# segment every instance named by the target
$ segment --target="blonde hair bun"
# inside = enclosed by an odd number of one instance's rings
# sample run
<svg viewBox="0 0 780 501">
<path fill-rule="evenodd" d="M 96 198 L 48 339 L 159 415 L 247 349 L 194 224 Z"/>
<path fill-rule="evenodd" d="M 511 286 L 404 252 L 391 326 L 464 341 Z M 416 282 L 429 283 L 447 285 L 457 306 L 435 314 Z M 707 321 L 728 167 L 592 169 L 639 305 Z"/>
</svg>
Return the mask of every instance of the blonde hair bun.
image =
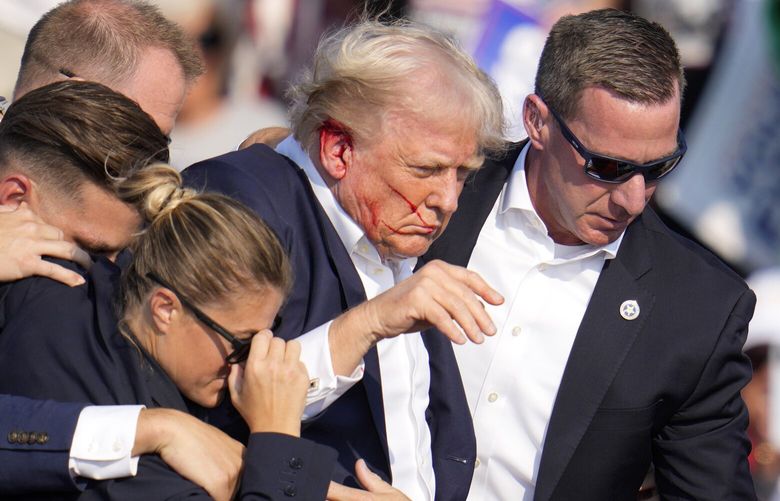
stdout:
<svg viewBox="0 0 780 501">
<path fill-rule="evenodd" d="M 120 182 L 118 186 L 118 193 L 121 199 L 136 206 L 143 218 L 149 222 L 153 222 L 172 213 L 178 207 L 191 200 L 197 195 L 196 191 L 182 186 L 182 178 L 178 171 L 166 164 L 154 164 L 139 171 L 130 177 Z"/>
</svg>

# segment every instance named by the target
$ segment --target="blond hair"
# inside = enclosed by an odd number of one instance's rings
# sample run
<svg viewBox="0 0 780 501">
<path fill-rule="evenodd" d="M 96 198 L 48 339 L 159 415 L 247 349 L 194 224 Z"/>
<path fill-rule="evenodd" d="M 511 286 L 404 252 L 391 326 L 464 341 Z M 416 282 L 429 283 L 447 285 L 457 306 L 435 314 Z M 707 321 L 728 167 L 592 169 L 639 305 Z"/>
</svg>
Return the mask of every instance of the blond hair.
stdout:
<svg viewBox="0 0 780 501">
<path fill-rule="evenodd" d="M 243 291 L 259 291 L 271 286 L 286 296 L 291 286 L 291 271 L 287 256 L 272 230 L 250 209 L 241 203 L 221 194 L 196 191 L 182 186 L 181 177 L 177 171 L 166 165 L 153 165 L 120 183 L 118 192 L 121 199 L 136 206 L 148 225 L 135 239 L 131 245 L 133 261 L 123 274 L 121 290 L 124 315 L 141 305 L 155 284 L 147 276 L 151 271 L 175 288 L 196 305 L 204 305 L 219 302 Z"/>
<path fill-rule="evenodd" d="M 420 107 L 419 96 L 411 90 L 417 88 L 420 78 L 435 78 L 441 92 L 457 92 L 457 102 L 447 103 L 447 111 L 464 119 L 464 128 L 469 127 L 475 132 L 479 155 L 504 147 L 504 122 L 500 95 L 494 83 L 457 44 L 451 37 L 424 25 L 402 20 L 387 22 L 364 19 L 327 36 L 321 40 L 314 57 L 313 65 L 287 93 L 291 103 L 291 123 L 295 137 L 308 149 L 316 144 L 318 131 L 330 120 L 335 120 L 359 141 L 382 136 L 377 126 L 388 111 L 395 110 L 419 115 L 430 111 Z"/>
</svg>

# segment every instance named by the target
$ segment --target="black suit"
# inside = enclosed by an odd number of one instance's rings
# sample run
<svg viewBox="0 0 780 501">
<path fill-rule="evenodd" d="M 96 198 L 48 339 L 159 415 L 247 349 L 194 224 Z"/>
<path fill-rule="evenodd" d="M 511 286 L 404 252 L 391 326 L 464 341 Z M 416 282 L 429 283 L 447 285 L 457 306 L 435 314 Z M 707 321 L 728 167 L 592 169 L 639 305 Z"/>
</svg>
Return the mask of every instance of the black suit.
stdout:
<svg viewBox="0 0 780 501">
<path fill-rule="evenodd" d="M 168 376 L 146 352 L 119 333 L 112 302 L 120 268 L 101 257 L 85 274 L 86 285 L 72 288 L 46 278 L 35 277 L 6 285 L 7 293 L 0 305 L 0 317 L 4 319 L 0 341 L 0 391 L 41 399 L 52 398 L 64 401 L 89 402 L 101 405 L 143 404 L 149 407 L 165 407 L 195 413 L 201 412 L 186 401 Z M 335 454 L 330 450 L 309 441 L 284 435 L 265 433 L 250 436 L 239 499 L 286 499 L 292 493 L 303 499 L 323 499 L 327 489 Z M 90 481 L 79 499 L 201 499 L 209 497 L 203 489 L 175 473 L 156 454 L 141 457 L 136 476 L 116 480 Z M 43 494 L 37 488 L 35 493 L 28 492 L 21 498 L 32 499 L 37 495 L 49 500 L 53 494 Z M 60 498 L 71 499 L 80 496 L 73 492 L 60 494 Z M 73 263 L 59 262 L 64 266 L 77 270 Z M 67 472 L 67 461 L 61 466 Z"/>
<path fill-rule="evenodd" d="M 647 209 L 627 229 L 616 258 L 606 261 L 577 333 L 556 398 L 546 436 L 535 491 L 535 499 L 633 499 L 652 460 L 655 467 L 658 489 L 663 499 L 751 499 L 755 497 L 746 459 L 750 446 L 745 432 L 749 415 L 738 393 L 751 377 L 750 364 L 741 352 L 756 299 L 741 279 L 713 255 L 667 229 L 651 209 Z M 424 259 L 439 259 L 466 266 L 482 227 L 504 185 L 522 147 L 520 143 L 501 161 L 490 161 L 463 190 L 458 209 L 444 234 L 436 241 Z M 618 310 L 625 299 L 635 299 L 641 306 L 641 316 L 632 322 L 621 317 Z"/>
<path fill-rule="evenodd" d="M 184 171 L 185 181 L 192 186 L 219 191 L 246 203 L 274 229 L 291 258 L 295 280 L 291 294 L 281 313 L 281 324 L 274 334 L 287 339 L 292 339 L 336 317 L 346 310 L 366 300 L 362 283 L 348 252 L 318 201 L 304 172 L 291 161 L 263 145 L 256 145 L 247 149 L 231 153 L 193 165 Z M 450 343 L 443 335 L 422 336 L 428 350 L 431 371 L 430 400 L 426 415 L 431 432 L 433 465 L 436 478 L 436 500 L 465 499 L 473 470 L 476 448 L 470 416 Z M 340 462 L 334 473 L 334 480 L 357 486 L 353 473 L 356 459 L 363 458 L 371 468 L 386 480 L 391 481 L 380 371 L 376 349 L 372 348 L 365 356 L 365 371 L 363 379 L 323 412 L 305 425 L 302 436 L 337 449 Z"/>
</svg>

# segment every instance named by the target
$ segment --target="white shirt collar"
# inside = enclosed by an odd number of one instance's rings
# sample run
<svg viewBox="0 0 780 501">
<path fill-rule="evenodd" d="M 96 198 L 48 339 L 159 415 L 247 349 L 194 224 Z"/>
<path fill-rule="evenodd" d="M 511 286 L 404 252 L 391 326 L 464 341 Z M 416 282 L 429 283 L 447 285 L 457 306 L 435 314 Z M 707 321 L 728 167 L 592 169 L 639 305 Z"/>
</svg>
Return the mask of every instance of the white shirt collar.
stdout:
<svg viewBox="0 0 780 501">
<path fill-rule="evenodd" d="M 506 185 L 502 191 L 498 211 L 499 216 L 512 209 L 526 212 L 527 216 L 538 220 L 543 223 L 534 209 L 528 189 L 525 168 L 527 154 L 530 148 L 530 141 L 522 149 L 518 158 L 514 165 Z M 586 257 L 603 251 L 606 259 L 614 259 L 625 234 L 625 230 L 614 242 L 601 246 L 586 245 L 576 246 L 567 246 L 556 244 L 556 256 L 566 259 Z"/>
</svg>

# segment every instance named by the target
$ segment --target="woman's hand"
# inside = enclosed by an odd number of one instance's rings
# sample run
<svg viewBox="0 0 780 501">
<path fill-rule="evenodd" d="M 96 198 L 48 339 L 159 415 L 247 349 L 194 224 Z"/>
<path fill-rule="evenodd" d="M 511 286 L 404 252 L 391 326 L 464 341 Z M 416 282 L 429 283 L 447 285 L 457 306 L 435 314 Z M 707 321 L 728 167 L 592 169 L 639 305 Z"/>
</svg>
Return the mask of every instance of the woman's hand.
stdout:
<svg viewBox="0 0 780 501">
<path fill-rule="evenodd" d="M 300 359 L 301 346 L 297 341 L 285 342 L 282 338 L 273 337 L 270 331 L 266 330 L 254 335 L 249 356 L 244 366 L 238 364 L 232 365 L 228 382 L 232 401 L 247 423 L 252 433 L 263 432 L 277 432 L 300 437 L 300 423 L 305 404 L 305 400 L 309 385 L 309 379 L 307 371 Z"/>
</svg>

